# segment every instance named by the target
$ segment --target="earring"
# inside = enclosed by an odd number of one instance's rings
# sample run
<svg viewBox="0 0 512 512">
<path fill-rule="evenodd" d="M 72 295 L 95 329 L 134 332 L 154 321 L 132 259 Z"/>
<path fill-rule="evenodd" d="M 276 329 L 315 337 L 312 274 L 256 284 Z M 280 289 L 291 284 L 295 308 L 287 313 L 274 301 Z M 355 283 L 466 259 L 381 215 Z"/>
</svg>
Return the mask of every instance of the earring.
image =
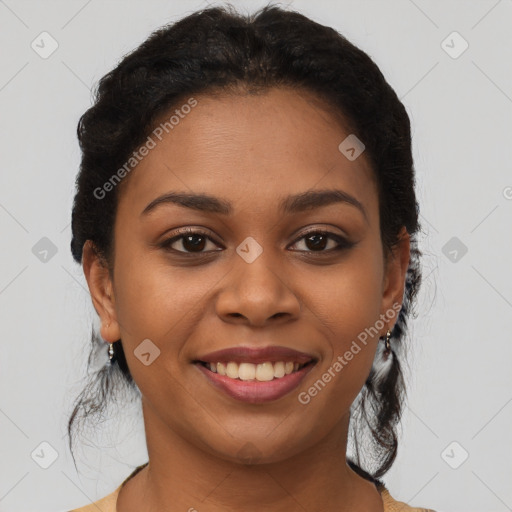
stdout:
<svg viewBox="0 0 512 512">
<path fill-rule="evenodd" d="M 388 329 L 386 333 L 385 342 L 384 358 L 385 356 L 386 360 L 391 351 L 390 339 L 391 337 L 391 330 Z"/>
<path fill-rule="evenodd" d="M 108 351 L 109 363 L 111 366 L 114 362 L 115 356 L 114 348 L 114 344 L 113 343 L 109 343 Z M 109 322 L 106 327 L 108 328 L 110 324 Z"/>
<path fill-rule="evenodd" d="M 109 359 L 109 363 L 113 365 L 115 353 L 114 352 L 114 347 L 113 343 L 109 343 L 108 353 Z"/>
</svg>

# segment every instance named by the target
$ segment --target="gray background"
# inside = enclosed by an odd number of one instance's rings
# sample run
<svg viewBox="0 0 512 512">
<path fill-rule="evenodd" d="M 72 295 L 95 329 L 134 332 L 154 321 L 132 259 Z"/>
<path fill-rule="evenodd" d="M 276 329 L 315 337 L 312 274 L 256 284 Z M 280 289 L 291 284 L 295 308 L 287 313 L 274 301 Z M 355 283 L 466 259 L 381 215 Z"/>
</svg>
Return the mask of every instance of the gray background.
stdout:
<svg viewBox="0 0 512 512">
<path fill-rule="evenodd" d="M 396 499 L 446 512 L 484 512 L 512 510 L 512 337 L 512 242 L 512 127 L 512 0 L 432 1 L 308 1 L 282 2 L 341 33 L 371 56 L 404 102 L 411 118 L 418 194 L 425 234 L 420 240 L 424 256 L 424 282 L 418 303 L 419 318 L 413 323 L 410 336 L 409 401 L 405 412 L 398 459 L 383 479 Z M 69 249 L 71 204 L 80 156 L 75 134 L 78 118 L 92 102 L 90 88 L 128 52 L 144 40 L 153 29 L 213 3 L 201 1 L 46 1 L 0 0 L 0 106 L 1 110 L 0 165 L 0 320 L 1 338 L 0 377 L 0 512 L 63 511 L 95 500 L 114 490 L 136 465 L 146 461 L 143 427 L 136 407 L 100 426 L 98 436 L 85 438 L 76 473 L 67 445 L 65 428 L 73 398 L 81 389 L 89 343 L 89 330 L 95 316 L 81 268 L 73 262 Z M 46 60 L 33 50 L 30 43 L 41 45 L 42 31 L 47 31 L 59 46 Z M 262 1 L 233 2 L 246 11 L 264 5 Z M 58 457 L 46 470 L 39 465 L 50 461 L 52 449 L 40 443 L 50 443 Z M 51 39 L 45 39 L 45 49 L 51 49 Z M 465 40 L 470 46 L 460 55 Z"/>
</svg>

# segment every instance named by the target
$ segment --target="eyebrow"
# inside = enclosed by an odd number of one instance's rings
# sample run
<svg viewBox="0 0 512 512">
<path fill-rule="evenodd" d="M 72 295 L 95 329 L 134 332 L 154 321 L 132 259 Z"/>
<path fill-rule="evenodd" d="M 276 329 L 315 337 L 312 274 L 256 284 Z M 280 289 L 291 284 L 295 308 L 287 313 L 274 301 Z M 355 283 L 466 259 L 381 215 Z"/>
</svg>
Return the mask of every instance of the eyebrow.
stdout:
<svg viewBox="0 0 512 512">
<path fill-rule="evenodd" d="M 368 222 L 367 212 L 361 202 L 354 197 L 343 190 L 335 189 L 327 189 L 325 190 L 313 190 L 294 195 L 291 195 L 283 199 L 278 205 L 279 212 L 283 214 L 294 214 L 338 203 L 342 203 L 354 206 L 361 211 Z M 175 204 L 179 206 L 192 209 L 203 212 L 227 215 L 233 213 L 233 208 L 230 202 L 216 197 L 204 194 L 183 193 L 177 192 L 169 192 L 151 201 L 140 214 L 141 217 L 147 215 L 160 205 L 167 204 Z"/>
</svg>

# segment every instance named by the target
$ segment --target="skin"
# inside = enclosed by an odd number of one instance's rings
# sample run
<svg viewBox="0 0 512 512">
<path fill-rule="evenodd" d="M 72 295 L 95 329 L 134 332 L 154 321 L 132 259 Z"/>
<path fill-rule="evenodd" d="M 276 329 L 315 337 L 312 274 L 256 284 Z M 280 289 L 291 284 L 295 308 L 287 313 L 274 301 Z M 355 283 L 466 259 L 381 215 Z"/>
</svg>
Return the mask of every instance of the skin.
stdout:
<svg viewBox="0 0 512 512">
<path fill-rule="evenodd" d="M 404 227 L 401 240 L 386 265 L 380 236 L 377 188 L 364 153 L 351 162 L 337 149 L 348 133 L 314 97 L 285 87 L 268 89 L 264 94 L 196 95 L 198 104 L 143 160 L 123 182 L 114 229 L 115 251 L 113 280 L 88 242 L 84 247 L 83 266 L 93 302 L 102 322 L 101 335 L 108 343 L 121 339 L 132 375 L 142 394 L 142 406 L 150 464 L 122 487 L 117 504 L 118 512 L 195 509 L 200 512 L 241 511 L 383 511 L 382 499 L 373 484 L 360 477 L 345 464 L 349 408 L 363 386 L 371 368 L 378 341 L 397 319 L 390 320 L 307 406 L 298 401 L 297 394 L 308 389 L 349 348 L 358 335 L 402 300 L 410 252 L 409 237 Z M 231 398 L 211 385 L 191 362 L 201 354 L 238 345 L 257 346 L 280 345 L 312 354 L 318 362 L 298 388 L 275 402 L 251 405 Z M 337 203 L 283 217 L 276 208 L 281 198 L 314 189 L 341 189 L 360 200 L 367 215 L 348 203 Z M 143 209 L 157 197 L 171 191 L 205 193 L 233 203 L 231 215 L 201 212 L 168 203 L 141 217 Z M 156 244 L 177 235 L 177 228 L 201 228 L 212 236 L 195 252 L 179 238 L 166 250 Z M 332 252 L 338 241 L 329 238 L 326 247 L 318 249 L 301 236 L 310 227 L 328 231 L 354 242 L 355 246 Z M 133 353 L 142 340 L 149 338 L 160 350 L 160 356 L 146 367 Z M 250 265 L 236 253 L 237 246 L 250 235 L 264 250 Z M 259 460 L 245 465 L 240 452 L 249 442 Z"/>
</svg>

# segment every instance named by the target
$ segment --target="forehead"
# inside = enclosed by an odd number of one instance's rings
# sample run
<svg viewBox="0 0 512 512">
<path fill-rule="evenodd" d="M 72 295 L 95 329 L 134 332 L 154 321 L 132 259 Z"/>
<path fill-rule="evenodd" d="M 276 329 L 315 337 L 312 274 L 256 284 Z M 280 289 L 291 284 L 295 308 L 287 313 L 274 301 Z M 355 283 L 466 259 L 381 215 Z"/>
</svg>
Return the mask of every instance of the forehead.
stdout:
<svg viewBox="0 0 512 512">
<path fill-rule="evenodd" d="M 326 105 L 309 93 L 286 88 L 273 88 L 257 94 L 244 94 L 194 95 L 195 107 L 181 110 L 178 104 L 158 120 L 157 128 L 174 116 L 172 128 L 167 123 L 167 130 L 160 129 L 158 137 L 151 133 L 152 148 L 125 180 L 120 201 L 128 201 L 140 211 L 158 195 L 171 191 L 195 192 L 238 199 L 246 205 L 250 203 L 257 208 L 268 208 L 269 200 L 316 188 L 340 188 L 357 197 L 363 204 L 370 203 L 375 193 L 373 175 L 364 153 L 352 162 L 337 148 L 350 133 L 327 109 Z"/>
</svg>

